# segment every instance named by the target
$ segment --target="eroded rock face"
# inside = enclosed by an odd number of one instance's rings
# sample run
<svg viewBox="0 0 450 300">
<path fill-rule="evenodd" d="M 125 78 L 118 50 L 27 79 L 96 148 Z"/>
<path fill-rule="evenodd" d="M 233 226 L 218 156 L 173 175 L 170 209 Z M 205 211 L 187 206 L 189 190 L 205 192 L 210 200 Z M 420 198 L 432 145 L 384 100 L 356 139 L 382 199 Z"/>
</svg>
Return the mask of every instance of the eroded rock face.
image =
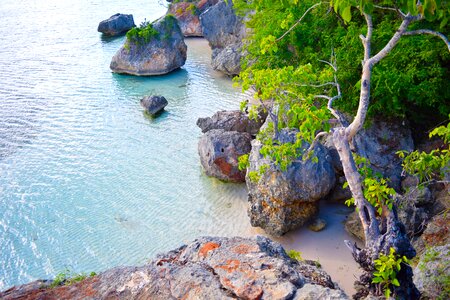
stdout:
<svg viewBox="0 0 450 300">
<path fill-rule="evenodd" d="M 141 106 L 145 108 L 146 112 L 153 116 L 157 114 L 163 110 L 168 105 L 168 101 L 162 96 L 149 96 L 142 98 L 140 101 Z"/>
<path fill-rule="evenodd" d="M 201 163 L 207 175 L 229 182 L 245 182 L 245 171 L 240 171 L 238 168 L 238 157 L 242 155 L 250 152 L 252 136 L 248 133 L 244 132 L 230 131 L 226 131 L 222 129 L 214 129 L 205 133 L 199 140 L 198 149 Z"/>
<path fill-rule="evenodd" d="M 201 128 L 202 132 L 205 133 L 213 129 L 222 129 L 226 131 L 231 131 L 246 132 L 252 135 L 256 135 L 261 127 L 264 121 L 263 120 L 265 116 L 260 118 L 257 120 L 251 120 L 248 115 L 243 112 L 238 110 L 232 111 L 219 111 L 215 113 L 212 117 L 200 118 L 197 121 L 197 126 Z"/>
<path fill-rule="evenodd" d="M 290 165 L 285 172 L 281 171 L 259 153 L 262 146 L 261 141 L 253 140 L 249 159 L 250 165 L 247 172 L 258 171 L 262 165 L 269 165 L 268 169 L 261 177 L 258 182 L 252 182 L 248 177 L 246 181 L 249 193 L 249 208 L 248 213 L 252 226 L 257 226 L 262 228 L 267 232 L 274 235 L 281 235 L 304 224 L 316 216 L 318 209 L 318 200 L 326 196 L 335 184 L 335 176 L 328 150 L 319 143 L 313 150 L 318 159 L 317 164 L 310 160 L 302 161 L 301 158 Z M 294 142 L 296 137 L 296 131 L 281 131 L 279 143 Z"/>
<path fill-rule="evenodd" d="M 246 29 L 243 23 L 243 18 L 236 15 L 232 6 L 232 1 L 228 1 L 228 3 L 221 1 L 207 10 L 200 16 L 200 20 L 204 36 L 208 41 L 213 51 L 212 58 L 212 64 L 214 68 L 228 75 L 237 75 L 240 71 L 240 60 L 242 56 L 242 40 L 246 35 Z"/>
<path fill-rule="evenodd" d="M 114 268 L 70 286 L 62 286 L 51 289 L 45 287 L 50 282 L 38 281 L 2 292 L 0 298 L 6 300 L 22 298 L 27 299 L 237 299 L 348 299 L 346 295 L 336 287 L 329 276 L 319 268 L 311 264 L 291 260 L 280 245 L 264 237 L 259 236 L 252 238 L 228 238 L 206 237 L 200 238 L 187 245 L 159 256 L 150 263 L 140 267 L 124 267 Z"/>
<path fill-rule="evenodd" d="M 420 260 L 417 266 L 414 270 L 414 275 L 413 280 L 417 288 L 421 293 L 421 299 L 449 299 L 450 295 L 450 244 L 445 244 L 447 245 L 428 248 L 425 253 L 421 255 Z"/>
<path fill-rule="evenodd" d="M 122 73 L 140 76 L 162 75 L 170 72 L 183 66 L 186 60 L 187 47 L 184 42 L 184 38 L 180 28 L 175 18 L 167 16 L 153 23 L 153 28 L 157 31 L 157 35 L 153 36 L 147 43 L 143 39 L 139 42 L 135 42 L 128 40 L 124 44 L 113 57 L 110 66 L 111 70 L 116 73 Z"/>
<path fill-rule="evenodd" d="M 191 1 L 179 2 L 170 4 L 168 14 L 171 14 L 175 16 L 183 33 L 187 37 L 192 36 L 196 36 L 200 37 L 204 35 L 202 29 L 200 22 L 199 16 L 210 7 L 218 3 L 220 0 L 201 0 L 199 1 Z"/>
<path fill-rule="evenodd" d="M 123 14 L 117 13 L 109 18 L 100 22 L 97 30 L 105 35 L 110 36 L 116 36 L 124 34 L 129 30 L 135 26 L 134 20 L 132 14 Z"/>
</svg>

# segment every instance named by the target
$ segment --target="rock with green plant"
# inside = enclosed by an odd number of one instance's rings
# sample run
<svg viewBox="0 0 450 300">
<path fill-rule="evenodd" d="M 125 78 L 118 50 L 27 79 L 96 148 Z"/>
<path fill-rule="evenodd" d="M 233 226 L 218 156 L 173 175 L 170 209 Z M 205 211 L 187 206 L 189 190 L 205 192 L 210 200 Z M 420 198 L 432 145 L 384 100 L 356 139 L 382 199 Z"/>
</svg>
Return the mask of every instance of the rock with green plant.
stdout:
<svg viewBox="0 0 450 300">
<path fill-rule="evenodd" d="M 117 13 L 109 18 L 100 22 L 97 30 L 107 36 L 112 36 L 110 37 L 122 35 L 124 34 L 135 26 L 134 20 L 132 14 L 123 14 Z"/>
<path fill-rule="evenodd" d="M 178 21 L 180 27 L 185 37 L 202 37 L 203 33 L 199 18 L 202 13 L 212 6 L 219 2 L 219 0 L 193 0 L 189 1 L 180 1 L 172 2 L 169 6 L 167 13 L 173 15 Z"/>
<path fill-rule="evenodd" d="M 293 163 L 284 166 L 271 162 L 270 152 L 275 150 L 270 142 L 265 143 L 255 139 L 252 143 L 252 149 L 248 158 L 248 165 L 246 179 L 249 204 L 248 213 L 252 226 L 260 227 L 270 234 L 280 235 L 306 224 L 318 214 L 318 200 L 326 196 L 335 185 L 335 174 L 328 150 L 320 144 L 316 144 L 313 148 L 315 159 L 309 160 L 303 160 L 300 148 L 296 149 L 289 147 L 282 149 L 283 156 L 293 156 Z M 279 133 L 277 147 L 281 148 L 290 143 L 296 143 L 298 131 L 292 130 L 284 130 Z M 302 145 L 304 150 L 310 146 L 305 141 Z M 286 157 L 279 157 L 281 161 Z"/>
<path fill-rule="evenodd" d="M 170 15 L 166 16 L 154 22 L 144 22 L 138 27 L 136 27 L 127 32 L 127 37 L 125 43 L 117 52 L 112 59 L 110 66 L 112 72 L 140 76 L 149 76 L 166 74 L 183 66 L 187 57 L 187 47 L 184 41 L 183 35 L 176 19 Z"/>
</svg>

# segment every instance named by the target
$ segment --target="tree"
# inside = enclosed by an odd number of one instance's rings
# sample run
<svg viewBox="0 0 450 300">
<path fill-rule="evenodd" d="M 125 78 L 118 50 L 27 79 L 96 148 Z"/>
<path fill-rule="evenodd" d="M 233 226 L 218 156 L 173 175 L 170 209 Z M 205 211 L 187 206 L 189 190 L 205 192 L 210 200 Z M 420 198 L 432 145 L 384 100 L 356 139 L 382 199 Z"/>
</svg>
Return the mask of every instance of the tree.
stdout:
<svg viewBox="0 0 450 300">
<path fill-rule="evenodd" d="M 330 128 L 327 118 L 334 117 L 338 123 L 331 131 L 332 139 L 340 158 L 364 231 L 366 241 L 363 250 L 347 242 L 355 259 L 364 271 L 359 281 L 368 288 L 359 297 L 368 294 L 379 295 L 382 291 L 399 299 L 415 299 L 420 296 L 412 281 L 412 270 L 404 261 L 415 256 L 415 252 L 398 217 L 391 198 L 392 191 L 386 188 L 374 196 L 379 200 L 373 201 L 366 190 L 377 190 L 366 186 L 361 174 L 364 170 L 357 167 L 353 153 L 358 151 L 353 139 L 363 126 L 370 108 L 372 78 L 374 67 L 391 54 L 400 41 L 414 35 L 428 35 L 440 39 L 450 52 L 450 44 L 446 36 L 435 29 L 446 29 L 450 11 L 446 1 L 432 0 L 419 1 L 411 0 L 386 0 L 382 1 L 366 0 L 336 0 L 328 2 L 289 0 L 277 1 L 255 0 L 251 1 L 234 0 L 237 10 L 254 10 L 249 22 L 254 31 L 248 50 L 251 54 L 256 48 L 264 57 L 257 60 L 250 58 L 239 78 L 245 90 L 254 87 L 263 106 L 265 100 L 275 100 L 275 109 L 268 109 L 273 125 L 269 128 L 274 134 L 262 134 L 260 137 L 265 145 L 261 151 L 283 167 L 301 154 L 304 159 L 311 158 L 312 147 Z M 329 61 L 320 60 L 322 67 L 317 64 L 289 65 L 298 55 L 294 46 L 298 41 L 294 32 L 300 26 L 309 27 L 305 20 L 317 10 L 328 9 L 334 11 L 333 17 L 348 27 L 346 32 L 355 36 L 362 25 L 366 33 L 359 36 L 362 43 L 361 75 L 358 82 L 359 88 L 358 108 L 352 121 L 348 122 L 334 102 L 343 99 L 347 90 L 340 85 L 338 68 L 339 62 L 333 49 Z M 299 128 L 298 143 L 289 146 L 277 144 L 278 130 L 284 127 Z M 280 23 L 274 33 L 254 26 L 259 22 Z M 397 26 L 391 34 L 385 27 L 377 30 L 374 17 L 379 24 L 385 25 L 383 18 L 388 18 L 390 26 Z M 377 51 L 373 51 L 374 35 L 388 39 Z M 311 142 L 311 148 L 301 149 L 302 139 Z M 384 277 L 385 263 L 391 264 L 390 273 Z M 374 179 L 375 185 L 386 186 L 386 181 Z M 324 25 L 323 21 L 309 18 L 312 23 Z M 326 29 L 323 34 L 339 31 Z M 269 15 L 270 19 L 257 19 Z M 418 54 L 422 49 L 414 49 Z M 359 63 L 353 58 L 353 64 Z"/>
</svg>

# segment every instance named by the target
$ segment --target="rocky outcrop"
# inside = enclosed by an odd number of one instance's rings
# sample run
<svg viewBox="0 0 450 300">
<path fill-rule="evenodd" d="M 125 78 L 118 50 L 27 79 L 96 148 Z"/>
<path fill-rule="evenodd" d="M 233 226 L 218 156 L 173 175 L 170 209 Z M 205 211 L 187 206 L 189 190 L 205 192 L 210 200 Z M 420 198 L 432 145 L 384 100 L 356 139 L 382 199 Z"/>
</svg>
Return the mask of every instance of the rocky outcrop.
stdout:
<svg viewBox="0 0 450 300">
<path fill-rule="evenodd" d="M 212 64 L 215 69 L 229 75 L 237 75 L 240 71 L 240 62 L 242 55 L 242 40 L 246 35 L 246 29 L 243 23 L 243 18 L 236 15 L 232 6 L 232 1 L 221 1 L 207 10 L 200 16 L 200 20 L 204 36 L 208 41 L 212 49 Z"/>
<path fill-rule="evenodd" d="M 258 172 L 261 166 L 266 165 L 268 169 L 263 173 L 257 183 L 247 178 L 249 206 L 248 213 L 252 226 L 260 227 L 270 234 L 281 235 L 310 221 L 318 213 L 318 200 L 326 196 L 335 184 L 335 175 L 332 165 L 331 158 L 327 149 L 319 144 L 313 149 L 318 161 L 307 160 L 303 161 L 299 158 L 287 167 L 286 171 L 282 171 L 268 159 L 263 157 L 260 153 L 262 143 L 255 139 L 252 143 L 252 148 L 249 159 L 250 166 L 247 171 L 247 177 L 252 172 Z M 297 131 L 281 131 L 278 143 L 295 142 Z"/>
<path fill-rule="evenodd" d="M 203 36 L 203 33 L 199 17 L 202 13 L 212 6 L 218 3 L 219 0 L 198 0 L 196 1 L 187 1 L 172 3 L 169 5 L 168 14 L 171 14 L 175 16 L 183 33 L 187 37 L 192 36 L 196 36 L 200 37 Z"/>
<path fill-rule="evenodd" d="M 124 34 L 129 30 L 135 26 L 134 20 L 132 15 L 123 14 L 117 13 L 109 18 L 100 22 L 97 30 L 105 35 L 110 36 L 116 36 Z"/>
<path fill-rule="evenodd" d="M 224 181 L 233 182 L 245 182 L 245 171 L 238 170 L 238 157 L 250 152 L 252 136 L 248 132 L 227 131 L 220 129 L 212 129 L 207 132 L 199 139 L 198 150 L 200 156 L 200 160 L 206 174 Z"/>
<path fill-rule="evenodd" d="M 140 101 L 141 106 L 145 108 L 146 112 L 153 116 L 154 116 L 163 110 L 168 105 L 168 101 L 162 96 L 149 96 L 142 98 Z"/>
<path fill-rule="evenodd" d="M 254 136 L 258 133 L 264 121 L 265 115 L 260 117 L 256 120 L 250 119 L 248 115 L 243 112 L 238 110 L 232 111 L 219 111 L 215 113 L 212 117 L 200 118 L 197 121 L 197 126 L 200 127 L 203 133 L 207 132 L 213 129 L 222 129 L 226 131 L 232 131 L 245 132 L 249 133 Z"/>
<path fill-rule="evenodd" d="M 421 293 L 421 299 L 450 299 L 450 244 L 445 244 L 447 245 L 429 248 L 420 258 L 420 260 L 417 266 L 414 270 L 414 275 L 413 279 L 416 286 Z"/>
<path fill-rule="evenodd" d="M 344 226 L 347 232 L 354 236 L 360 240 L 363 241 L 365 240 L 365 236 L 362 224 L 358 214 L 356 211 L 355 211 L 348 215 L 346 220 L 345 221 Z"/>
<path fill-rule="evenodd" d="M 206 237 L 195 240 L 189 244 L 159 256 L 148 264 L 140 267 L 121 267 L 112 269 L 69 286 L 61 286 L 54 288 L 47 288 L 49 281 L 38 281 L 25 285 L 12 288 L 0 294 L 0 298 L 5 300 L 18 299 L 153 299 L 309 299 L 348 299 L 344 293 L 338 289 L 327 274 L 315 265 L 291 260 L 280 245 L 264 237 L 259 236 L 252 238 L 228 238 Z"/>
<path fill-rule="evenodd" d="M 170 16 L 167 16 L 151 24 L 146 25 L 152 27 L 148 31 L 153 32 L 146 38 L 140 38 L 130 39 L 127 33 L 127 39 L 125 43 L 113 57 L 110 66 L 112 71 L 118 73 L 123 73 L 140 76 L 144 76 L 159 75 L 168 73 L 183 66 L 186 60 L 187 45 L 184 42 L 184 38 L 180 28 L 175 18 Z"/>
</svg>

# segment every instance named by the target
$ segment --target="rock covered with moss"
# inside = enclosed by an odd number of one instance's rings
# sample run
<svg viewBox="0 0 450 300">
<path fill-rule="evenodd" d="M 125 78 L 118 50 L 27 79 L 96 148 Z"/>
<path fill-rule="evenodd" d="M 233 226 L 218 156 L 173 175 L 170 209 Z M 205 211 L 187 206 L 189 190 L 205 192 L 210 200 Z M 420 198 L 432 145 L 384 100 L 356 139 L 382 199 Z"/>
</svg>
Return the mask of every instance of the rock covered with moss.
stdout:
<svg viewBox="0 0 450 300">
<path fill-rule="evenodd" d="M 334 283 L 328 274 L 315 265 L 308 262 L 296 261 L 289 258 L 281 245 L 264 237 L 259 236 L 252 238 L 233 238 L 203 237 L 168 253 L 159 256 L 148 264 L 138 267 L 120 267 L 108 270 L 100 274 L 69 286 L 59 286 L 55 288 L 47 288 L 49 282 L 39 281 L 10 289 L 0 294 L 1 299 L 149 299 L 319 299 L 349 299 Z"/>
<path fill-rule="evenodd" d="M 116 73 L 121 73 L 142 76 L 160 75 L 168 73 L 179 68 L 184 65 L 187 57 L 187 49 L 182 32 L 175 18 L 171 15 L 167 15 L 153 23 L 143 23 L 140 27 L 134 28 L 127 33 L 127 38 L 125 43 L 113 57 L 110 66 L 111 70 Z"/>
<path fill-rule="evenodd" d="M 188 0 L 186 1 L 173 2 L 169 5 L 168 14 L 173 14 L 178 21 L 178 23 L 185 37 L 194 36 L 202 37 L 203 33 L 199 17 L 202 13 L 212 6 L 216 4 L 219 0 Z"/>
<path fill-rule="evenodd" d="M 123 14 L 117 13 L 109 18 L 100 22 L 97 30 L 105 35 L 110 36 L 116 36 L 124 34 L 135 26 L 134 20 L 132 14 Z"/>
<path fill-rule="evenodd" d="M 318 214 L 318 200 L 326 196 L 335 185 L 335 174 L 332 164 L 332 160 L 328 151 L 325 147 L 319 144 L 312 150 L 317 158 L 315 162 L 311 159 L 303 161 L 301 157 L 289 165 L 286 170 L 282 170 L 267 158 L 263 157 L 260 151 L 263 145 L 259 140 L 253 140 L 249 160 L 249 167 L 247 171 L 247 181 L 249 205 L 248 213 L 252 226 L 262 227 L 266 232 L 275 235 L 280 235 L 306 224 Z M 295 142 L 297 131 L 293 130 L 282 130 L 278 139 L 279 144 Z M 261 172 L 261 168 L 266 168 L 265 172 Z M 254 178 L 255 173 L 260 175 Z"/>
</svg>

